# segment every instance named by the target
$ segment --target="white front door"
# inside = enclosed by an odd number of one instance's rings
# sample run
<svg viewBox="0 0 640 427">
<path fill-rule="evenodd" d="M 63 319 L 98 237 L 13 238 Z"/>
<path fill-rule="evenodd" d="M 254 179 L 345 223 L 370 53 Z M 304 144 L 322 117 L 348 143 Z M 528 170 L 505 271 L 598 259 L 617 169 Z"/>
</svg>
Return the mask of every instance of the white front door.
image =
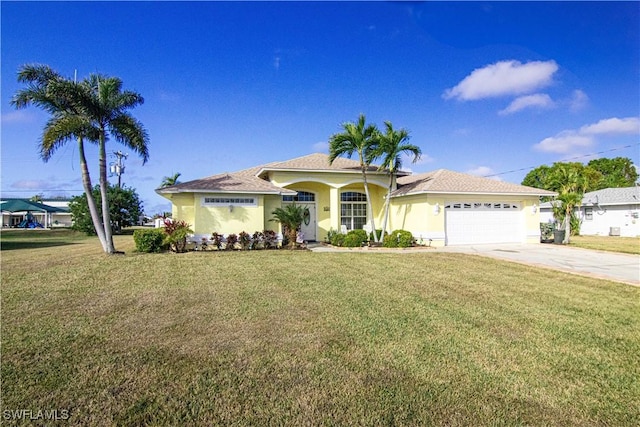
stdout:
<svg viewBox="0 0 640 427">
<path fill-rule="evenodd" d="M 306 241 L 316 241 L 316 231 L 317 227 L 316 214 L 316 207 L 315 202 L 292 202 L 284 201 L 283 205 L 295 203 L 298 206 L 308 209 L 309 213 L 308 217 L 306 217 L 301 226 L 301 230 L 303 234 L 303 239 Z"/>
</svg>

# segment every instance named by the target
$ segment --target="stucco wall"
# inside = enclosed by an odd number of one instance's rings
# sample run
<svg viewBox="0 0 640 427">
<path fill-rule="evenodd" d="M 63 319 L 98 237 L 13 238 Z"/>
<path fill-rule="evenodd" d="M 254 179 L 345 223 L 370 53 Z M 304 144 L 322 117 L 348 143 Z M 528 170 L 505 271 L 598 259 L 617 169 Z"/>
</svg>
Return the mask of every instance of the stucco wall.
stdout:
<svg viewBox="0 0 640 427">
<path fill-rule="evenodd" d="M 599 210 L 593 207 L 593 214 L 591 220 L 587 220 L 584 216 L 585 207 L 581 207 L 581 215 L 582 221 L 580 231 L 580 235 L 609 235 L 611 226 L 620 228 L 620 235 L 624 237 L 635 237 L 640 235 L 640 207 L 637 205 L 621 205 L 619 206 L 607 206 Z"/>
</svg>

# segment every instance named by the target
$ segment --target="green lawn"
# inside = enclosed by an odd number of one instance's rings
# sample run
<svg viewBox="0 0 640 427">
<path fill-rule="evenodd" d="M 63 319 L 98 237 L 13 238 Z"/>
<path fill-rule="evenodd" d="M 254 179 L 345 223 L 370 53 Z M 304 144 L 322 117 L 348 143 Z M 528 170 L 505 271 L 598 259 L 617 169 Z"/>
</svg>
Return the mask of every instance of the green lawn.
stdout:
<svg viewBox="0 0 640 427">
<path fill-rule="evenodd" d="M 70 425 L 475 425 L 594 425 L 637 426 L 640 422 L 640 288 L 472 256 L 431 251 L 388 253 L 314 253 L 302 251 L 210 252 L 146 255 L 133 252 L 132 236 L 117 236 L 117 248 L 128 252 L 123 256 L 102 256 L 97 240 L 62 232 L 56 235 L 2 232 L 2 297 L 2 409 L 70 410 Z"/>
<path fill-rule="evenodd" d="M 622 237 L 600 236 L 572 236 L 570 240 L 570 245 L 573 246 L 589 249 L 634 254 L 640 255 L 640 237 Z"/>
</svg>

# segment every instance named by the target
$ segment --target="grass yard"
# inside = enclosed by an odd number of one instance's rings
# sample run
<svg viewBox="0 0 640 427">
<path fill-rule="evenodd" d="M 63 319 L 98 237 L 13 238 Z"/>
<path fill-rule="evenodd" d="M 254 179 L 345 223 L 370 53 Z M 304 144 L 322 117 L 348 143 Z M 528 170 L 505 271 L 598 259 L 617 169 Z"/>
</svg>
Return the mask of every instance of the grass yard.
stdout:
<svg viewBox="0 0 640 427">
<path fill-rule="evenodd" d="M 62 232 L 58 234 L 2 232 L 2 360 L 2 405 L 5 423 L 7 410 L 69 410 L 70 418 L 63 425 L 445 425 L 561 425 L 636 426 L 640 424 L 640 288 L 473 256 L 425 251 L 414 253 L 324 253 L 272 251 L 170 254 L 135 254 L 131 236 L 117 236 L 117 248 L 128 252 L 123 256 L 103 256 L 97 240 Z"/>
<path fill-rule="evenodd" d="M 570 240 L 570 245 L 583 248 L 606 251 L 634 254 L 640 254 L 640 237 L 622 237 L 600 236 L 572 236 Z"/>
</svg>

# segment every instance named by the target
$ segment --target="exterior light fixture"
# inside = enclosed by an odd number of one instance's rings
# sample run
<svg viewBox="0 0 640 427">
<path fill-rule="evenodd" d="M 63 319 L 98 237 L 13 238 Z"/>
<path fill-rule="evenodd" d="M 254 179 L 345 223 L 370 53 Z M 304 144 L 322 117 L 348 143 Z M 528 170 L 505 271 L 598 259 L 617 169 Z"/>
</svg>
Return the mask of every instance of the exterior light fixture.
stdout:
<svg viewBox="0 0 640 427">
<path fill-rule="evenodd" d="M 438 215 L 440 212 L 440 207 L 439 203 L 436 203 L 433 209 L 433 211 L 434 215 Z"/>
<path fill-rule="evenodd" d="M 532 215 L 536 214 L 536 213 L 538 209 L 537 205 L 534 203 L 531 208 L 531 211 Z"/>
<path fill-rule="evenodd" d="M 233 212 L 233 205 L 230 204 L 229 207 L 229 211 L 230 213 Z"/>
</svg>

